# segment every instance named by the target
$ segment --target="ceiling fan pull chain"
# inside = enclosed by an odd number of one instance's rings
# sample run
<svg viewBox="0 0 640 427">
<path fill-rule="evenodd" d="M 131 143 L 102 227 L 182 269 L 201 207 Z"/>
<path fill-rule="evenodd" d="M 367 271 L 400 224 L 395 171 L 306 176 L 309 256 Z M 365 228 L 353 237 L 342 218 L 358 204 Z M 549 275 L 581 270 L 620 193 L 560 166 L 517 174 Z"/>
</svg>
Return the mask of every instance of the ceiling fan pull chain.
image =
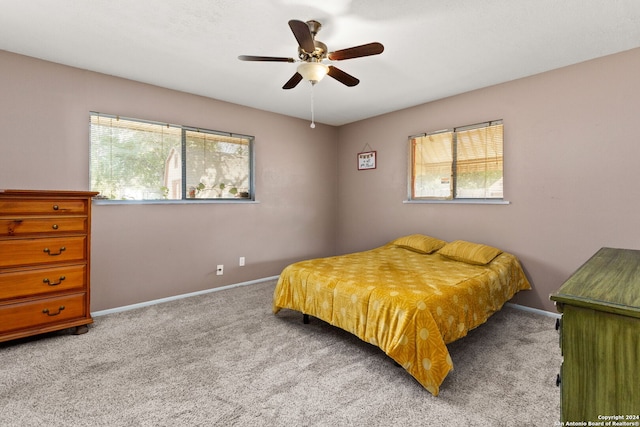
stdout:
<svg viewBox="0 0 640 427">
<path fill-rule="evenodd" d="M 315 128 L 314 113 L 314 89 L 315 83 L 313 82 L 311 82 L 311 122 L 310 126 L 311 128 Z"/>
</svg>

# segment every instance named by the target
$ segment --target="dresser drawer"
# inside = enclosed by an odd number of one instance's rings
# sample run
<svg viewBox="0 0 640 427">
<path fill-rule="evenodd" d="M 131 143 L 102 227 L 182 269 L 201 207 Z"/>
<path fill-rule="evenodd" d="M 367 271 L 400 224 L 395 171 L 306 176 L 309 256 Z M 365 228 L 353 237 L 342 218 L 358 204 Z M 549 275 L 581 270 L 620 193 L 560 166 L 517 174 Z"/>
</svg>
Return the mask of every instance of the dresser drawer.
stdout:
<svg viewBox="0 0 640 427">
<path fill-rule="evenodd" d="M 42 269 L 21 270 L 4 273 L 0 273 L 0 301 L 9 299 L 26 297 L 44 294 L 54 292 L 66 291 L 74 289 L 83 290 L 86 286 L 86 264 L 68 266 Z"/>
<path fill-rule="evenodd" d="M 0 240 L 0 267 L 30 265 L 76 261 L 84 260 L 86 256 L 86 236 L 78 236 L 76 237 L 68 237 L 32 239 L 12 239 Z"/>
<path fill-rule="evenodd" d="M 84 293 L 80 293 L 61 297 L 44 299 L 23 303 L 7 305 L 0 305 L 0 334 L 22 329 L 36 327 L 84 318 L 87 316 L 87 308 L 85 304 L 86 298 Z"/>
<path fill-rule="evenodd" d="M 0 215 L 12 215 L 16 214 L 37 215 L 45 214 L 50 215 L 87 214 L 88 201 L 84 199 L 58 199 L 54 198 L 48 199 L 34 199 L 30 200 L 6 198 L 0 199 Z"/>
<path fill-rule="evenodd" d="M 27 217 L 5 218 L 0 217 L 0 236 L 17 236 L 33 234 L 41 234 L 46 233 L 51 234 L 77 232 L 82 233 L 87 233 L 87 217 Z"/>
</svg>

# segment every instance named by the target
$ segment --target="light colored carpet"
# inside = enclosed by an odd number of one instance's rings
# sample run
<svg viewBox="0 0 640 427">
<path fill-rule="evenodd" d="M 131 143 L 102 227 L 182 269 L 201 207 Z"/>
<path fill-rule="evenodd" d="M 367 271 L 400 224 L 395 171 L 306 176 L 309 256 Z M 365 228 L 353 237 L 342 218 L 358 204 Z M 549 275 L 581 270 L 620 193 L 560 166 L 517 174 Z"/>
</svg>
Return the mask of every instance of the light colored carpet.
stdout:
<svg viewBox="0 0 640 427">
<path fill-rule="evenodd" d="M 559 418 L 559 390 L 554 383 L 561 361 L 553 318 L 506 307 L 463 339 L 449 345 L 455 369 L 443 383 L 439 397 L 433 397 L 380 350 L 339 329 L 313 318 L 308 326 L 302 323 L 302 314 L 285 309 L 276 316 L 270 311 L 274 280 L 113 314 L 97 317 L 87 334 L 76 336 L 60 333 L 0 344 L 0 426 L 412 426 L 552 426 Z"/>
</svg>

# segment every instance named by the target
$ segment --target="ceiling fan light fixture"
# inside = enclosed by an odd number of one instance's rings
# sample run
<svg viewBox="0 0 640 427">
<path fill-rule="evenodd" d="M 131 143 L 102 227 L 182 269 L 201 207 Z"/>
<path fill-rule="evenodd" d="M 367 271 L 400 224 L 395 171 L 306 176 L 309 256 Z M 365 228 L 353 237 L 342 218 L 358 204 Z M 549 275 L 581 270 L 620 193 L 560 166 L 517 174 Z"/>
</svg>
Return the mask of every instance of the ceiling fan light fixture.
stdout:
<svg viewBox="0 0 640 427">
<path fill-rule="evenodd" d="M 306 62 L 298 65 L 297 71 L 304 79 L 309 81 L 314 84 L 320 81 L 329 71 L 329 67 L 319 62 Z"/>
</svg>

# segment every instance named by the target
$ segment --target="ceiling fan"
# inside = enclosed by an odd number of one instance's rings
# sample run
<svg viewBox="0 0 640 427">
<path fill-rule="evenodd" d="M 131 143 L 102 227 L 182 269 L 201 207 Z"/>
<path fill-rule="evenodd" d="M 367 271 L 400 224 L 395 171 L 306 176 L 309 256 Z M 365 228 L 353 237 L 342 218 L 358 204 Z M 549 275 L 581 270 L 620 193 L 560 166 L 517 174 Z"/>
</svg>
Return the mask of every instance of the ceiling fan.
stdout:
<svg viewBox="0 0 640 427">
<path fill-rule="evenodd" d="M 314 38 L 322 26 L 318 21 L 312 20 L 305 22 L 298 20 L 290 20 L 288 23 L 298 43 L 298 59 L 281 57 L 240 55 L 239 60 L 248 61 L 281 62 L 302 62 L 298 67 L 296 73 L 284 84 L 283 89 L 292 89 L 302 80 L 308 80 L 314 85 L 327 75 L 349 87 L 355 86 L 360 82 L 357 78 L 332 65 L 325 65 L 323 61 L 338 61 L 380 54 L 385 49 L 381 43 L 375 42 L 340 50 L 329 52 L 327 46 Z"/>
</svg>

